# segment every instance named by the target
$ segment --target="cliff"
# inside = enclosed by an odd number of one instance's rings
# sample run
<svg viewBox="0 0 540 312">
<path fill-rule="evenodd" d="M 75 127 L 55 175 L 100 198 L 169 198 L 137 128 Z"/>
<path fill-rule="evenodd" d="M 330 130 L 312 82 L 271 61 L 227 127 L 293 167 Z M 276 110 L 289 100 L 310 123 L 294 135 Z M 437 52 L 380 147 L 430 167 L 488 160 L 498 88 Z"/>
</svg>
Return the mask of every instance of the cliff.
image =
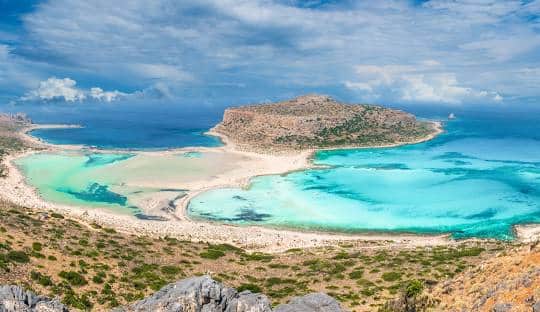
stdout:
<svg viewBox="0 0 540 312">
<path fill-rule="evenodd" d="M 221 123 L 214 127 L 213 132 L 226 136 L 229 141 L 241 149 L 254 150 L 288 150 L 318 148 L 349 147 L 360 147 L 388 145 L 415 142 L 434 134 L 437 130 L 435 124 L 416 120 L 415 116 L 406 112 L 370 105 L 353 105 L 340 103 L 327 96 L 315 95 L 306 95 L 287 101 L 269 104 L 253 105 L 226 109 Z"/>
</svg>

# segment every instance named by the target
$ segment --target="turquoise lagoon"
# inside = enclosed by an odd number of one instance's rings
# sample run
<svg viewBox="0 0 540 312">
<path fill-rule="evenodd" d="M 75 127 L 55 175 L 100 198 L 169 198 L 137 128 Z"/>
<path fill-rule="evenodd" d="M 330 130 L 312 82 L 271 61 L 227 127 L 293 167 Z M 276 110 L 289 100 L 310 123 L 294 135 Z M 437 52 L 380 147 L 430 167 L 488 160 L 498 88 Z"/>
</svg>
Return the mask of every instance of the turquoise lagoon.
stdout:
<svg viewBox="0 0 540 312">
<path fill-rule="evenodd" d="M 140 192 L 141 190 L 125 190 L 123 195 L 110 189 L 122 185 L 120 180 L 106 173 L 107 168 L 114 164 L 128 159 L 134 156 L 133 154 L 84 154 L 66 153 L 54 154 L 44 153 L 36 154 L 17 160 L 17 165 L 25 175 L 28 183 L 35 187 L 43 198 L 49 201 L 62 204 L 90 207 L 104 207 L 120 213 L 141 213 L 136 207 L 130 205 L 127 196 L 132 192 Z"/>
<path fill-rule="evenodd" d="M 325 168 L 254 178 L 248 189 L 229 188 L 212 190 L 196 196 L 189 204 L 188 213 L 192 218 L 235 224 L 349 232 L 386 231 L 425 233 L 452 233 L 455 238 L 484 237 L 504 239 L 512 239 L 512 224 L 540 222 L 540 116 L 532 114 L 458 114 L 458 119 L 445 124 L 445 133 L 426 143 L 393 148 L 325 151 L 317 152 L 313 161 Z M 208 176 L 215 175 L 228 162 L 195 152 L 173 154 L 168 159 L 137 158 L 131 153 L 109 154 L 37 154 L 18 160 L 18 164 L 31 184 L 49 201 L 92 208 L 103 207 L 120 213 L 141 214 L 136 202 L 151 192 L 172 191 L 169 189 L 154 189 L 143 183 L 150 176 L 163 183 L 163 187 L 199 177 L 203 171 Z M 174 196 L 181 195 L 184 190 L 175 190 Z"/>
<path fill-rule="evenodd" d="M 445 125 L 447 132 L 433 140 L 425 143 L 394 148 L 353 150 L 320 151 L 315 155 L 314 162 L 327 168 L 254 178 L 249 189 L 228 188 L 209 191 L 194 198 L 188 208 L 191 217 L 236 224 L 255 224 L 282 227 L 351 232 L 380 231 L 427 233 L 451 233 L 455 238 L 476 237 L 512 239 L 512 224 L 532 222 L 540 222 L 540 145 L 537 119 L 529 116 L 510 120 L 505 116 L 475 116 L 470 119 L 451 121 Z"/>
</svg>

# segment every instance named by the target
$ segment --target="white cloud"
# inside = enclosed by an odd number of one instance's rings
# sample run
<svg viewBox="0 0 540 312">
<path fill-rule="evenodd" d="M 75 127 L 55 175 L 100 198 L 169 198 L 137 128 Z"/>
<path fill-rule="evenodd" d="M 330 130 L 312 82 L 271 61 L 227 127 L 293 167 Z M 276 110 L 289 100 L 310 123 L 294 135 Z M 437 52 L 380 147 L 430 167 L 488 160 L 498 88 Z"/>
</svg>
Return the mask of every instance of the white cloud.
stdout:
<svg viewBox="0 0 540 312">
<path fill-rule="evenodd" d="M 194 78 L 188 73 L 172 65 L 160 64 L 135 64 L 131 66 L 131 70 L 149 79 L 162 79 L 170 81 L 188 81 Z"/>
<path fill-rule="evenodd" d="M 83 101 L 87 99 L 94 99 L 94 100 L 110 102 L 120 97 L 128 95 L 118 91 L 104 91 L 98 87 L 94 87 L 89 90 L 84 90 L 77 87 L 75 80 L 68 78 L 59 79 L 54 77 L 51 77 L 44 81 L 41 81 L 38 88 L 30 91 L 24 96 L 19 99 L 23 101 L 63 101 L 68 102 Z"/>
<path fill-rule="evenodd" d="M 362 65 L 356 66 L 357 80 L 353 82 L 349 81 L 345 82 L 345 86 L 350 89 L 358 91 L 368 99 L 378 98 L 382 95 L 398 100 L 413 102 L 446 103 L 453 104 L 457 104 L 474 100 L 502 101 L 502 96 L 495 92 L 491 92 L 483 90 L 475 90 L 460 84 L 455 74 L 446 72 L 433 71 L 433 67 L 440 66 L 439 62 L 432 60 L 422 62 L 416 66 L 404 65 L 388 65 L 384 66 L 368 65 Z"/>
<path fill-rule="evenodd" d="M 68 78 L 60 79 L 52 77 L 44 81 L 40 82 L 40 84 L 38 88 L 27 93 L 28 94 L 21 99 L 24 100 L 63 100 L 69 102 L 79 101 L 84 100 L 86 96 L 83 91 L 76 88 L 76 81 Z"/>
<path fill-rule="evenodd" d="M 466 51 L 479 51 L 484 53 L 488 56 L 498 61 L 507 61 L 521 54 L 533 51 L 539 47 L 540 47 L 540 35 L 532 34 L 526 36 L 517 36 L 505 38 L 495 38 L 476 41 L 463 44 L 458 47 Z"/>
<path fill-rule="evenodd" d="M 37 72 L 37 77 L 48 77 L 50 71 L 63 76 L 78 72 L 95 80 L 118 81 L 135 89 L 160 83 L 168 87 L 159 93 L 169 96 L 234 97 L 247 98 L 253 95 L 263 98 L 285 91 L 296 93 L 307 88 L 333 88 L 336 81 L 344 81 L 347 88 L 357 90 L 362 97 L 369 95 L 380 100 L 400 100 L 404 97 L 424 99 L 432 98 L 453 102 L 466 102 L 464 93 L 480 94 L 478 90 L 496 90 L 509 98 L 520 96 L 538 96 L 537 79 L 520 80 L 521 75 L 513 70 L 525 66 L 539 67 L 538 20 L 530 20 L 530 15 L 538 11 L 538 2 L 482 0 L 432 0 L 416 6 L 409 1 L 339 1 L 308 9 L 292 5 L 300 2 L 275 0 L 246 0 L 154 1 L 134 0 L 123 3 L 121 7 L 107 0 L 85 1 L 56 0 L 43 2 L 23 18 L 24 34 L 14 53 L 18 53 L 19 59 L 3 62 L 0 50 L 0 86 L 12 84 L 14 70 L 21 75 L 35 72 L 36 64 L 51 63 Z M 372 68 L 361 74 L 354 70 L 356 64 L 413 64 L 412 68 Z M 233 93 L 226 85 L 232 82 L 246 87 Z M 32 65 L 21 66 L 23 57 Z M 91 99 L 91 90 L 83 93 Z M 99 95 L 104 101 L 110 97 Z M 479 99 L 492 99 L 486 95 Z"/>
<path fill-rule="evenodd" d="M 100 101 L 103 100 L 107 102 L 109 102 L 113 101 L 119 97 L 122 97 L 128 95 L 117 90 L 113 91 L 104 91 L 100 88 L 98 87 L 94 87 L 90 89 L 90 91 L 89 96 L 94 99 L 96 99 Z"/>
</svg>

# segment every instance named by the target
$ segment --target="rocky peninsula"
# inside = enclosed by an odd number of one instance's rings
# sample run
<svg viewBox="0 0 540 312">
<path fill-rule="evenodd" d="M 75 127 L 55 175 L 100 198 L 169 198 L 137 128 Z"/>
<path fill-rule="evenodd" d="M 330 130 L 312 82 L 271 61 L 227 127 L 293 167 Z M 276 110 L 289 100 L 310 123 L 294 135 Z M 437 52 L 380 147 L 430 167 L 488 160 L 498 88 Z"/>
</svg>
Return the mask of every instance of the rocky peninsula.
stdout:
<svg viewBox="0 0 540 312">
<path fill-rule="evenodd" d="M 440 131 L 440 125 L 434 122 L 422 121 L 417 120 L 414 115 L 405 112 L 372 105 L 357 105 L 341 103 L 328 96 L 320 95 L 305 95 L 290 100 L 275 103 L 244 106 L 226 109 L 222 121 L 212 129 L 211 133 L 224 136 L 239 149 L 261 152 L 337 148 L 389 146 L 417 142 L 431 138 Z"/>
</svg>

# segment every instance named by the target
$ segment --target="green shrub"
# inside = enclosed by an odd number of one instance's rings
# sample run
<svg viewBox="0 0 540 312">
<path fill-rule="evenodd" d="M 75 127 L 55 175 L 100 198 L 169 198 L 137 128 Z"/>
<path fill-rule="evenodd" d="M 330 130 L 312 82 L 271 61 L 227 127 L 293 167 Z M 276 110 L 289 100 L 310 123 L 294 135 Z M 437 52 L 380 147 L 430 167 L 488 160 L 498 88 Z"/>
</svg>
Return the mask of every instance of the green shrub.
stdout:
<svg viewBox="0 0 540 312">
<path fill-rule="evenodd" d="M 79 296 L 72 291 L 68 291 L 64 296 L 63 303 L 69 306 L 82 310 L 88 310 L 92 307 L 92 303 L 90 301 L 88 297 L 88 295 L 84 294 L 80 296 Z"/>
<path fill-rule="evenodd" d="M 244 255 L 244 259 L 250 261 L 255 261 L 270 262 L 273 258 L 273 256 L 272 255 L 259 252 L 255 252 L 253 253 Z"/>
<path fill-rule="evenodd" d="M 352 279 L 360 279 L 363 275 L 363 270 L 355 270 L 350 273 L 349 272 L 349 277 Z"/>
<path fill-rule="evenodd" d="M 42 244 L 38 242 L 33 242 L 32 245 L 32 249 L 37 252 L 41 251 L 42 249 Z"/>
<path fill-rule="evenodd" d="M 401 278 L 401 273 L 395 272 L 386 272 L 382 274 L 382 279 L 385 281 L 390 282 L 395 281 Z"/>
<path fill-rule="evenodd" d="M 259 293 L 261 292 L 261 288 L 254 284 L 249 283 L 245 284 L 241 284 L 237 289 L 239 293 L 240 292 L 247 290 L 251 291 L 253 293 Z"/>
<path fill-rule="evenodd" d="M 218 250 L 224 252 L 242 252 L 243 250 L 237 247 L 233 246 L 229 244 L 219 244 L 213 245 L 215 244 L 210 244 L 208 247 L 208 249 Z"/>
<path fill-rule="evenodd" d="M 58 213 L 51 213 L 51 217 L 60 219 L 64 219 L 64 216 Z"/>
<path fill-rule="evenodd" d="M 28 255 L 23 251 L 18 251 L 12 250 L 7 253 L 7 260 L 14 262 L 21 263 L 28 263 L 30 260 Z"/>
<path fill-rule="evenodd" d="M 73 271 L 61 271 L 58 275 L 62 278 L 68 281 L 71 285 L 76 286 L 82 286 L 87 284 L 87 282 L 85 278 L 80 273 Z"/>
<path fill-rule="evenodd" d="M 201 253 L 200 252 L 200 257 L 207 259 L 212 259 L 214 260 L 222 257 L 226 255 L 225 254 L 223 251 L 210 249 L 206 251 Z"/>
<path fill-rule="evenodd" d="M 170 265 L 166 265 L 161 267 L 161 272 L 168 275 L 175 275 L 181 272 L 181 269 L 178 267 Z"/>
<path fill-rule="evenodd" d="M 31 271 L 30 275 L 32 279 L 33 280 L 37 282 L 39 284 L 43 286 L 49 286 L 53 285 L 53 283 L 50 277 L 39 272 L 33 271 Z"/>
<path fill-rule="evenodd" d="M 97 284 L 101 284 L 103 283 L 106 276 L 107 275 L 103 272 L 98 272 L 92 279 L 93 282 Z"/>
<path fill-rule="evenodd" d="M 411 280 L 407 285 L 405 289 L 405 295 L 409 298 L 415 297 L 421 294 L 424 288 L 424 283 L 418 280 Z"/>
</svg>

